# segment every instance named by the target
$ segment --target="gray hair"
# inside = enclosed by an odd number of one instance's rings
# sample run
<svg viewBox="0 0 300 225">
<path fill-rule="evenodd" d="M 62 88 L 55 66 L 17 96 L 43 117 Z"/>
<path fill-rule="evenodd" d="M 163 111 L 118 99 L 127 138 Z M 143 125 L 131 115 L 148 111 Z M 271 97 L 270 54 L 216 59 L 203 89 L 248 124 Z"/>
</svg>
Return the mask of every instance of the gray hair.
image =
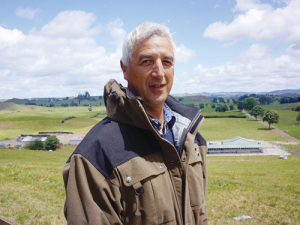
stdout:
<svg viewBox="0 0 300 225">
<path fill-rule="evenodd" d="M 170 33 L 169 28 L 163 25 L 158 24 L 150 22 L 147 22 L 142 24 L 137 27 L 131 32 L 130 32 L 124 40 L 123 45 L 122 52 L 122 56 L 121 60 L 124 65 L 127 66 L 129 65 L 129 62 L 132 56 L 133 50 L 136 43 L 144 40 L 154 35 L 156 35 L 167 38 L 171 45 L 173 49 L 174 54 L 175 52 L 175 47 L 174 38 L 172 34 Z"/>
</svg>

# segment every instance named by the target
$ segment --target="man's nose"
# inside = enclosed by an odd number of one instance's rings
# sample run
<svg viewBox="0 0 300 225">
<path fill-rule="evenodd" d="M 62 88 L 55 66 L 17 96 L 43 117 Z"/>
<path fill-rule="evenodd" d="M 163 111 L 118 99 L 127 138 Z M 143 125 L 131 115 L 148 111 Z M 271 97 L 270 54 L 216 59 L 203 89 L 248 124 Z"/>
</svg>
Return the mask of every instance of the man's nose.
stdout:
<svg viewBox="0 0 300 225">
<path fill-rule="evenodd" d="M 161 77 L 164 76 L 164 69 L 162 61 L 159 59 L 157 60 L 156 60 L 153 66 L 152 75 L 153 76 Z"/>
</svg>

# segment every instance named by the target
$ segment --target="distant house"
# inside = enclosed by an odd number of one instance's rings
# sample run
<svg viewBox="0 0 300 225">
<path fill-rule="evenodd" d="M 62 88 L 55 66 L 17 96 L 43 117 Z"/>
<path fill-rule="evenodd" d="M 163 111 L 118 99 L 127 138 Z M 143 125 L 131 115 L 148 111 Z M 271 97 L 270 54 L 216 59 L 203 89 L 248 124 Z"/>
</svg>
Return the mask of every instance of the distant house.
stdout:
<svg viewBox="0 0 300 225">
<path fill-rule="evenodd" d="M 83 139 L 83 137 L 81 136 L 73 136 L 70 140 L 70 145 L 79 145 L 80 143 Z"/>
<path fill-rule="evenodd" d="M 28 136 L 24 137 L 21 141 L 22 142 L 28 143 L 30 142 L 34 142 L 36 140 L 42 140 L 40 141 L 45 142 L 47 138 L 48 137 L 38 136 Z"/>
<path fill-rule="evenodd" d="M 236 137 L 231 139 L 223 140 L 221 141 L 221 145 L 217 144 L 209 144 L 208 147 L 208 154 L 213 154 L 232 153 L 261 153 L 263 149 L 267 147 L 263 144 L 260 143 L 253 140 L 247 139 L 238 136 Z"/>
</svg>

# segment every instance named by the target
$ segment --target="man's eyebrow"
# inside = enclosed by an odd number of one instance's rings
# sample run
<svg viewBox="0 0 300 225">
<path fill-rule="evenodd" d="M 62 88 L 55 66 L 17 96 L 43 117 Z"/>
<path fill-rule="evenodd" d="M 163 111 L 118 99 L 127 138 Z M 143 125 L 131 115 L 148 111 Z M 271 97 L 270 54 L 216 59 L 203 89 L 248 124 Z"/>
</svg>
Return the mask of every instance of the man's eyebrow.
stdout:
<svg viewBox="0 0 300 225">
<path fill-rule="evenodd" d="M 151 56 L 152 55 L 142 54 L 139 56 L 139 60 L 146 58 L 150 58 Z"/>
<path fill-rule="evenodd" d="M 141 60 L 145 58 L 150 58 L 153 56 L 151 55 L 146 54 L 142 54 L 139 56 L 139 60 Z M 164 56 L 164 59 L 166 59 L 174 61 L 174 57 L 172 56 Z"/>
<path fill-rule="evenodd" d="M 174 57 L 172 56 L 166 56 L 163 58 L 174 61 Z"/>
</svg>

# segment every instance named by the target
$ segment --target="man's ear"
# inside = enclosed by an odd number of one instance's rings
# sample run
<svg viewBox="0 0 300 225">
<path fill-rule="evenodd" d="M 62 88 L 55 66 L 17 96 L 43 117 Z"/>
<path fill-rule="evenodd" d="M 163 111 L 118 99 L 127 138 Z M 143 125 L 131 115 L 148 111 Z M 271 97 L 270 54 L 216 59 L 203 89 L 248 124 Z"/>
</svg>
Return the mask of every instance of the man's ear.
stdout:
<svg viewBox="0 0 300 225">
<path fill-rule="evenodd" d="M 124 79 L 128 81 L 127 66 L 124 65 L 122 61 L 123 60 L 120 60 L 120 64 L 124 77 Z"/>
</svg>

